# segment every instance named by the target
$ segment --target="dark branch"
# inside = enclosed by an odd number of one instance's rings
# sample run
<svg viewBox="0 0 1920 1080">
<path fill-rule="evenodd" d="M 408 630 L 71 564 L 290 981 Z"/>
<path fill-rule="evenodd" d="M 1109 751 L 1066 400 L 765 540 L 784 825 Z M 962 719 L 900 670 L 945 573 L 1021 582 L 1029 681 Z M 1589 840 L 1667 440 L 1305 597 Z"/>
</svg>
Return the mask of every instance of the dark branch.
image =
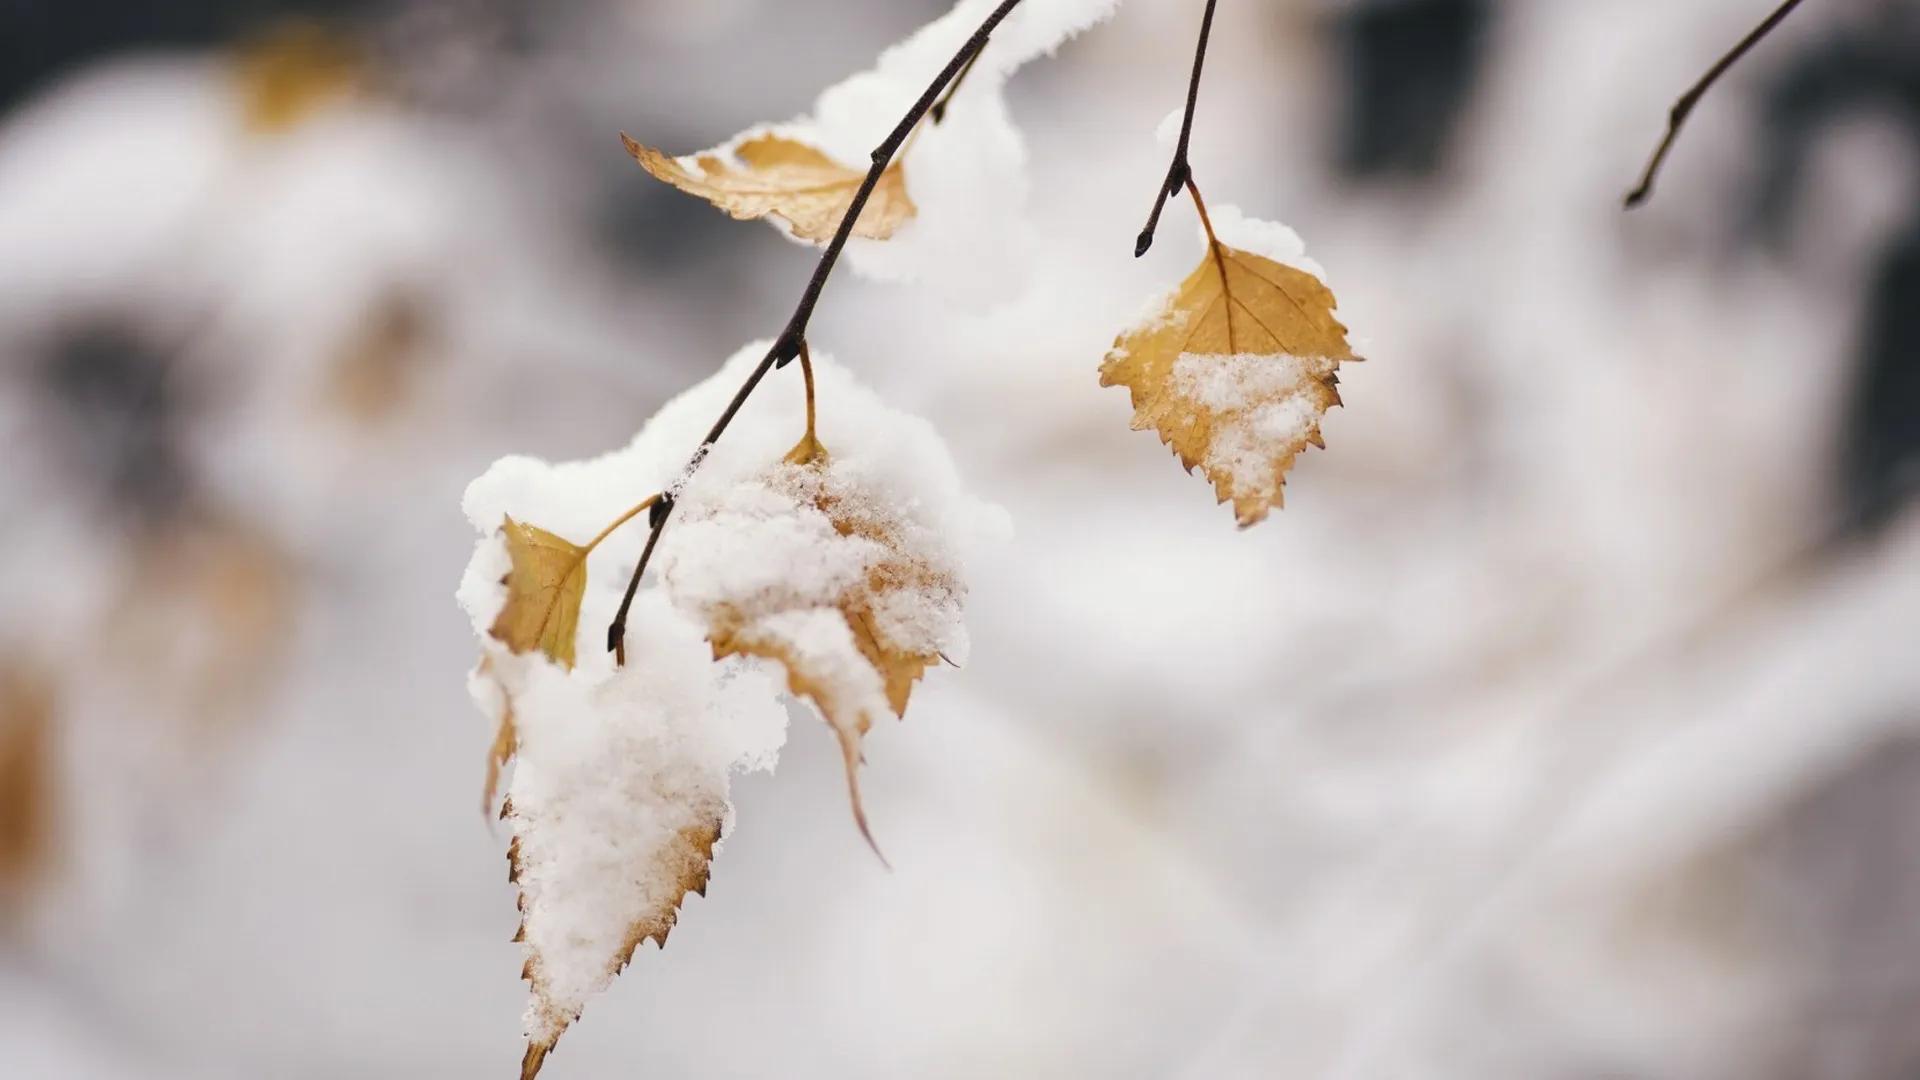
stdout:
<svg viewBox="0 0 1920 1080">
<path fill-rule="evenodd" d="M 954 55 L 870 156 L 872 164 L 820 259 L 791 317 L 762 360 L 756 365 L 693 454 L 681 476 L 653 508 L 650 533 L 619 608 L 608 628 L 608 648 L 624 664 L 624 641 L 627 618 L 640 581 L 671 514 L 680 489 L 702 461 L 770 370 L 786 365 L 799 355 L 812 314 L 840 255 L 881 176 L 919 122 L 929 113 L 942 93 L 979 54 L 993 31 L 1022 0 L 1002 0 Z"/>
<path fill-rule="evenodd" d="M 1186 184 L 1191 172 L 1188 160 L 1188 152 L 1199 87 L 1217 0 L 1207 0 L 1199 33 L 1182 124 L 1172 161 L 1167 174 L 1157 193 L 1148 220 L 1137 238 L 1134 255 L 1138 258 L 1150 248 L 1165 202 Z"/>
<path fill-rule="evenodd" d="M 1704 76 L 1683 94 L 1670 109 L 1667 130 L 1648 163 L 1636 187 L 1624 197 L 1624 206 L 1629 209 L 1642 205 L 1651 195 L 1654 183 L 1685 122 L 1694 108 L 1710 88 L 1753 47 L 1767 37 L 1803 0 L 1784 0 L 1772 13 L 1711 67 Z"/>
</svg>

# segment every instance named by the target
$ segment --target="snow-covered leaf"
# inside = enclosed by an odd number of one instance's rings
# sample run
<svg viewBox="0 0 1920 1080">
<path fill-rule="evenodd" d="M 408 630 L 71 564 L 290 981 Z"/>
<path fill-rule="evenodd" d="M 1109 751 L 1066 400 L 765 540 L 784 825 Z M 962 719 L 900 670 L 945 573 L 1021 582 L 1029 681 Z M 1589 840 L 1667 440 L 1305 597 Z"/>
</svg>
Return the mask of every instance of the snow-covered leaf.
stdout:
<svg viewBox="0 0 1920 1080">
<path fill-rule="evenodd" d="M 771 132 L 761 132 L 728 145 L 684 157 L 673 157 L 622 134 L 626 149 L 650 175 L 685 192 L 705 199 L 737 219 L 748 220 L 774 215 L 787 223 L 796 238 L 823 243 L 834 234 L 868 171 L 846 167 L 809 144 Z M 853 235 L 884 241 L 917 212 L 908 194 L 901 163 L 896 162 L 885 169 L 854 227 Z"/>
<path fill-rule="evenodd" d="M 1141 322 L 1119 335 L 1101 366 L 1101 386 L 1123 385 L 1131 390 L 1134 430 L 1157 430 L 1188 470 L 1201 466 L 1221 502 L 1232 502 L 1240 526 L 1253 525 L 1282 503 L 1283 480 L 1296 455 L 1309 445 L 1322 446 L 1319 423 L 1328 409 L 1340 403 L 1336 372 L 1341 360 L 1355 360 L 1341 323 L 1334 317 L 1335 296 L 1316 275 L 1209 237 L 1205 254 L 1190 275 Z"/>
<path fill-rule="evenodd" d="M 939 539 L 908 519 L 854 470 L 837 469 L 830 454 L 817 449 L 803 464 L 786 459 L 710 501 L 685 508 L 683 527 L 694 537 L 686 546 L 723 531 L 784 542 L 798 573 L 778 582 L 747 573 L 730 577 L 682 547 L 663 572 L 668 594 L 707 624 L 715 656 L 750 655 L 777 661 L 784 668 L 790 692 L 814 702 L 840 742 L 854 816 L 863 835 L 873 843 L 858 788 L 861 740 L 877 718 L 903 715 L 914 683 L 941 657 L 943 645 L 956 631 L 965 590 Z"/>
</svg>

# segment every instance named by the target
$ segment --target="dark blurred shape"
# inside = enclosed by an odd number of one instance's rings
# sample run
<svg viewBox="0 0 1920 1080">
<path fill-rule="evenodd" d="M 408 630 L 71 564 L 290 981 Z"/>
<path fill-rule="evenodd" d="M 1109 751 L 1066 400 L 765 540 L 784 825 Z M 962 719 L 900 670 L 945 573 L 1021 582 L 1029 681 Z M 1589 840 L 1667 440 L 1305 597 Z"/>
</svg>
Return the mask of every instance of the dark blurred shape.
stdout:
<svg viewBox="0 0 1920 1080">
<path fill-rule="evenodd" d="M 164 520 L 180 507 L 186 498 L 189 480 L 180 438 L 181 412 L 170 353 L 119 322 L 103 319 L 78 323 L 56 335 L 43 356 L 39 382 L 49 405 L 41 415 L 53 428 L 47 441 L 59 460 L 82 474 L 77 481 L 126 517 L 144 521 Z"/>
<path fill-rule="evenodd" d="M 1447 150 L 1481 70 L 1490 15 L 1488 0 L 1378 0 L 1354 6 L 1336 16 L 1332 30 L 1344 68 L 1346 110 L 1338 156 L 1339 167 L 1348 177 L 1430 176 L 1444 164 Z"/>
<path fill-rule="evenodd" d="M 1804 169 L 1813 148 L 1829 126 L 1868 110 L 1889 116 L 1920 138 L 1920 15 L 1888 4 L 1876 17 L 1829 36 L 1771 79 L 1762 94 L 1763 136 L 1762 173 L 1745 231 L 1752 239 L 1776 247 L 1782 244 L 1804 179 Z"/>
<path fill-rule="evenodd" d="M 256 33 L 290 16 L 335 20 L 379 7 L 377 0 L 189 0 L 182 2 L 111 0 L 0 0 L 0 112 L 41 88 L 46 83 L 100 57 L 125 50 L 213 46 Z"/>
<path fill-rule="evenodd" d="M 1904 503 L 1920 492 L 1920 227 L 1896 241 L 1881 262 L 1868 304 L 1851 395 L 1841 429 L 1844 441 L 1842 481 L 1848 521 L 1853 529 L 1869 533 L 1891 520 Z"/>
<path fill-rule="evenodd" d="M 1887 6 L 1826 39 L 1776 76 L 1763 94 L 1764 146 L 1760 179 L 1743 233 L 1750 241 L 1777 249 L 1785 245 L 1810 155 L 1831 126 L 1870 112 L 1893 119 L 1920 148 L 1920 14 L 1900 4 Z M 1891 519 L 1920 489 L 1920 227 L 1890 241 L 1882 254 L 1866 304 L 1853 382 L 1842 423 L 1841 492 L 1848 530 L 1868 534 Z"/>
</svg>

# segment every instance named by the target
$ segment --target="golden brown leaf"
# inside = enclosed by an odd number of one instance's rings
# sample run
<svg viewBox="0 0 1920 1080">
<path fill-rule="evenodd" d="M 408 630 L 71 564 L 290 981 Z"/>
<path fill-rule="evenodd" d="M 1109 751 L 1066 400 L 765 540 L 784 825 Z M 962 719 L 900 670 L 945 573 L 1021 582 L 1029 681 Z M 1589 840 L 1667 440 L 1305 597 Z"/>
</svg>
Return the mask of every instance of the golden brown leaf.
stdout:
<svg viewBox="0 0 1920 1080">
<path fill-rule="evenodd" d="M 882 702 L 896 717 L 903 716 L 914 684 L 941 656 L 936 650 L 915 648 L 893 641 L 880 629 L 886 623 L 875 614 L 896 592 L 955 596 L 961 587 L 947 572 L 927 565 L 903 549 L 899 523 L 868 508 L 856 511 L 837 495 L 827 476 L 825 448 L 802 443 L 811 452 L 803 466 L 790 457 L 773 478 L 826 515 L 838 535 L 872 541 L 886 553 L 869 567 L 864 582 L 844 592 L 831 612 L 816 612 L 842 622 L 858 658 L 877 679 Z M 709 611 L 709 637 L 716 659 L 738 654 L 772 659 L 786 668 L 789 692 L 814 702 L 841 745 L 855 824 L 877 852 L 860 797 L 857 770 L 862 758 L 860 742 L 876 718 L 873 696 L 864 678 L 839 662 L 847 658 L 813 642 L 804 646 L 790 633 L 774 629 L 781 618 L 801 612 L 723 607 Z"/>
<path fill-rule="evenodd" d="M 1343 327 L 1334 316 L 1335 297 L 1315 275 L 1215 241 L 1159 314 L 1119 336 L 1101 366 L 1101 386 L 1126 385 L 1131 391 L 1135 430 L 1156 429 L 1188 470 L 1202 466 L 1220 502 L 1232 502 L 1240 526 L 1253 525 L 1282 503 L 1282 484 L 1295 456 L 1308 445 L 1322 446 L 1319 424 L 1327 409 L 1340 403 L 1335 372 L 1341 361 L 1354 359 Z"/>
<path fill-rule="evenodd" d="M 727 809 L 724 799 L 715 804 L 710 800 L 696 800 L 700 805 L 688 807 L 700 820 L 677 830 L 663 848 L 647 853 L 647 864 L 641 869 L 648 878 L 668 883 L 659 903 L 628 926 L 624 937 L 607 962 L 605 976 L 612 979 L 625 969 L 639 945 L 649 939 L 664 948 L 687 894 L 706 895 L 714 851 L 722 836 Z M 527 1047 L 522 1062 L 522 1080 L 534 1080 L 566 1029 L 580 1018 L 582 1001 L 558 1001 L 539 951 L 530 946 L 522 974 L 534 993 Z M 510 882 L 520 884 L 527 869 L 523 854 L 523 824 L 509 799 L 502 815 L 515 823 L 515 833 L 508 850 Z M 524 885 L 518 901 L 523 918 L 514 941 L 528 942 L 530 907 Z"/>
<path fill-rule="evenodd" d="M 683 191 L 705 199 L 739 220 L 776 216 L 789 224 L 796 238 L 823 243 L 834 234 L 864 179 L 866 170 L 849 169 L 809 145 L 768 132 L 748 139 L 734 148 L 731 162 L 714 150 L 685 158 L 674 158 L 622 134 L 626 149 L 650 175 Z M 855 237 L 885 240 L 917 212 L 908 194 L 901 164 L 886 167 L 853 229 Z"/>
<path fill-rule="evenodd" d="M 575 642 L 581 604 L 587 580 L 585 560 L 588 549 L 574 544 L 550 532 L 508 517 L 501 526 L 512 566 L 503 581 L 508 590 L 507 599 L 489 632 L 516 654 L 538 649 L 569 670 L 576 660 Z"/>
</svg>

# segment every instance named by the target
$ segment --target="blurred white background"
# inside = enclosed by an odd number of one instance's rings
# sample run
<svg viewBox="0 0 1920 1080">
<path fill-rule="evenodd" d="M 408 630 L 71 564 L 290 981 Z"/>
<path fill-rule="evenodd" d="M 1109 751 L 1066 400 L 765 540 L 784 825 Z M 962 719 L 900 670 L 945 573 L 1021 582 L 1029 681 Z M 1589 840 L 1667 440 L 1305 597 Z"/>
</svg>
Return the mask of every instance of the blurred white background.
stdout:
<svg viewBox="0 0 1920 1080">
<path fill-rule="evenodd" d="M 1045 310 L 957 310 L 922 290 L 835 277 L 813 336 L 870 384 L 945 433 L 974 492 L 1008 507 L 1017 536 L 973 571 L 968 668 L 932 673 L 905 721 L 868 739 L 867 808 L 895 869 L 884 871 L 849 825 L 833 741 L 799 710 L 778 773 L 738 781 L 739 824 L 664 953 L 648 948 L 560 1044 L 547 1076 L 1912 1078 L 1920 1065 L 1920 519 L 1920 10 L 1897 0 L 1808 4 L 1706 100 L 1647 209 L 1618 209 L 1678 92 L 1766 12 L 1767 0 L 1222 0 L 1191 156 L 1208 198 L 1295 226 L 1326 270 L 1369 361 L 1342 373 L 1345 403 L 1290 478 L 1286 511 L 1245 533 L 1096 380 L 1099 357 L 1146 297 L 1190 268 L 1192 213 L 1175 202 L 1153 253 L 1129 257 L 1166 153 L 1151 134 L 1182 96 L 1201 0 L 1140 0 L 1012 82 L 1046 256 L 1029 266 Z M 585 456 L 623 444 L 660 402 L 782 322 L 811 268 L 810 252 L 648 180 L 619 147 L 619 130 L 680 153 L 806 109 L 815 94 L 945 8 L 938 0 L 428 1 L 0 4 L 0 640 L 0 1075 L 27 1078 L 475 1077 L 514 1070 L 524 992 L 503 844 L 477 806 L 490 731 L 463 689 L 474 643 L 450 595 L 472 544 L 459 493 L 497 455 Z"/>
</svg>

